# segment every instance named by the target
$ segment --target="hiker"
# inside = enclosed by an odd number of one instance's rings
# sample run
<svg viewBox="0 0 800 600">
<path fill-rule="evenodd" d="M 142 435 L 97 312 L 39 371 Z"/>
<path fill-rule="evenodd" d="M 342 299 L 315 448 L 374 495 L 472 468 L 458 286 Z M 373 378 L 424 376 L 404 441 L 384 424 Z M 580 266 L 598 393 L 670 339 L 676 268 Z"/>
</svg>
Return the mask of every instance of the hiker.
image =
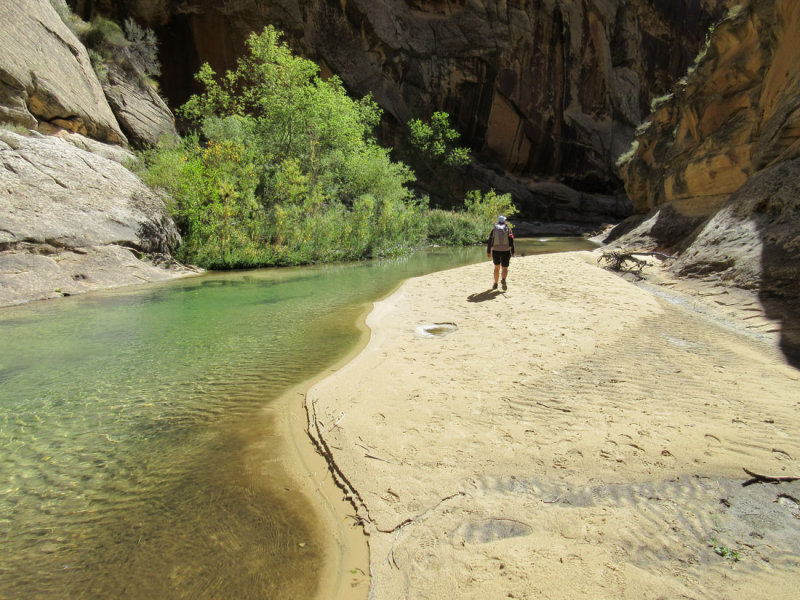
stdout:
<svg viewBox="0 0 800 600">
<path fill-rule="evenodd" d="M 500 215 L 494 225 L 487 242 L 487 257 L 491 257 L 494 264 L 494 282 L 491 290 L 496 290 L 498 286 L 498 281 L 502 266 L 502 277 L 500 280 L 503 290 L 507 290 L 507 285 L 506 281 L 510 259 L 515 254 L 514 247 L 514 240 L 513 235 L 506 221 L 506 216 Z"/>
</svg>

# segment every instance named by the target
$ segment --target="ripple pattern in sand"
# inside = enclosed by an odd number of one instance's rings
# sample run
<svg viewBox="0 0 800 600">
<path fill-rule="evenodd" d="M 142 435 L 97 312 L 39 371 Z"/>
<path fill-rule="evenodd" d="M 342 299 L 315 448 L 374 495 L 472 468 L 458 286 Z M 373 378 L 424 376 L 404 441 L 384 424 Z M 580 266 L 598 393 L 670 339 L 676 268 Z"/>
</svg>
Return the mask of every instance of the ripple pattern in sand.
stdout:
<svg viewBox="0 0 800 600">
<path fill-rule="evenodd" d="M 780 472 L 785 462 L 800 455 L 800 445 L 790 426 L 800 410 L 800 386 L 796 372 L 780 364 L 780 357 L 763 353 L 763 348 L 748 348 L 739 337 L 712 324 L 691 319 L 680 309 L 667 307 L 661 315 L 645 320 L 626 338 L 624 351 L 616 344 L 598 344 L 593 354 L 578 356 L 552 372 L 521 371 L 513 383 L 526 393 L 513 395 L 507 404 L 525 423 L 528 442 L 554 451 L 551 460 L 566 468 L 577 464 L 568 456 L 558 455 L 558 447 L 569 447 L 577 457 L 589 452 L 598 455 L 613 469 L 613 463 L 640 463 L 646 472 L 648 465 L 660 467 L 676 464 L 691 465 L 696 473 L 715 466 L 719 457 L 741 456 L 741 466 L 756 464 L 768 465 L 772 471 Z M 703 447 L 702 454 L 687 454 L 687 448 Z M 625 423 L 625 434 L 611 434 L 621 423 Z M 655 420 L 659 427 L 641 427 L 642 422 Z M 670 345 L 674 351 L 663 352 L 663 345 Z"/>
</svg>

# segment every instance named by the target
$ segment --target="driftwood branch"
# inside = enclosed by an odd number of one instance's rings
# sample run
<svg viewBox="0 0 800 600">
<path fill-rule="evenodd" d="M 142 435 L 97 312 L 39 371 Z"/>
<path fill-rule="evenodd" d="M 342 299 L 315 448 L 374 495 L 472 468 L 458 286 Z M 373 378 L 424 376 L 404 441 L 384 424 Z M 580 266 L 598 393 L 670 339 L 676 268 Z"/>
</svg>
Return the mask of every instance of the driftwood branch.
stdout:
<svg viewBox="0 0 800 600">
<path fill-rule="evenodd" d="M 630 273 L 641 279 L 642 270 L 649 264 L 638 256 L 654 256 L 663 259 L 674 259 L 675 257 L 660 252 L 628 250 L 603 250 L 597 261 L 598 263 L 602 261 L 605 262 L 605 268 L 609 269 L 616 272 L 623 272 Z"/>
<path fill-rule="evenodd" d="M 800 480 L 800 477 L 788 476 L 771 476 L 759 474 L 744 468 L 743 467 L 744 472 L 752 478 L 746 481 L 742 484 L 743 487 L 751 485 L 755 483 L 769 483 L 776 484 Z"/>
<path fill-rule="evenodd" d="M 372 454 L 372 450 L 363 444 L 355 443 L 355 445 L 360 447 L 367 451 L 364 455 L 365 457 L 376 460 L 392 464 L 395 464 L 391 461 Z"/>
<path fill-rule="evenodd" d="M 391 464 L 393 464 L 392 462 L 388 460 L 371 454 L 366 453 L 363 455 L 367 458 L 368 458 L 384 462 Z"/>
</svg>

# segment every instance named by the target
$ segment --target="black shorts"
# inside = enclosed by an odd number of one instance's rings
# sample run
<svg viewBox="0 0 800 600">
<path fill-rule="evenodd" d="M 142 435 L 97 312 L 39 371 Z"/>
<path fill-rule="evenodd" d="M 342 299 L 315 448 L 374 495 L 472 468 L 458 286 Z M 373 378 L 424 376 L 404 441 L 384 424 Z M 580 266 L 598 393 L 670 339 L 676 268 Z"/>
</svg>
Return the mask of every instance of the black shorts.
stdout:
<svg viewBox="0 0 800 600">
<path fill-rule="evenodd" d="M 511 250 L 503 251 L 496 251 L 492 250 L 492 260 L 495 265 L 502 265 L 502 267 L 508 267 L 510 263 L 511 254 Z"/>
</svg>

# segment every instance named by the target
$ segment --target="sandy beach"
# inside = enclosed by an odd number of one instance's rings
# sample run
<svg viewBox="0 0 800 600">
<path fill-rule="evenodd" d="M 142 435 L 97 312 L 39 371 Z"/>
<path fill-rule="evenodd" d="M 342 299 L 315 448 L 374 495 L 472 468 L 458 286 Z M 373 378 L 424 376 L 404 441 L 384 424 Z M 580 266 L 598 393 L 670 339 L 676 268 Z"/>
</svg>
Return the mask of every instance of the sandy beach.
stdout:
<svg viewBox="0 0 800 600">
<path fill-rule="evenodd" d="M 579 252 L 518 258 L 512 262 L 507 292 L 490 292 L 491 265 L 487 262 L 409 280 L 396 293 L 375 305 L 367 320 L 372 335 L 365 349 L 335 373 L 313 385 L 305 397 L 310 430 L 349 495 L 369 541 L 371 599 L 618 598 L 795 598 L 800 580 L 800 482 L 753 483 L 743 469 L 774 477 L 800 477 L 800 374 L 778 352 L 776 327 L 762 316 L 753 297 L 720 289 L 700 290 L 661 278 L 637 285 L 598 267 L 596 253 Z"/>
</svg>

